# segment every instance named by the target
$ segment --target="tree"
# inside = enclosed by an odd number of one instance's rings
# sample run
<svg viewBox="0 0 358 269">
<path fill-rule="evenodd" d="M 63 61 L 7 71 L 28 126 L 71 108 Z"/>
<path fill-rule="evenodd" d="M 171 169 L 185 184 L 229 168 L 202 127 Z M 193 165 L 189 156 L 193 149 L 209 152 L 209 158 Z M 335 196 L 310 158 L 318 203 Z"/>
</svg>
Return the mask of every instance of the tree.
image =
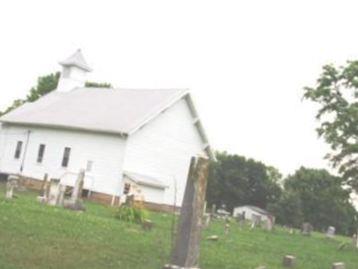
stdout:
<svg viewBox="0 0 358 269">
<path fill-rule="evenodd" d="M 290 192 L 286 191 L 281 195 L 280 199 L 276 202 L 268 205 L 268 209 L 276 218 L 276 222 L 283 225 L 287 225 L 291 227 L 300 227 L 304 220 L 304 216 L 302 208 L 302 203 L 299 195 L 294 192 Z"/>
<path fill-rule="evenodd" d="M 29 93 L 25 99 L 17 99 L 7 108 L 2 112 L 0 112 L 0 116 L 1 116 L 17 108 L 25 103 L 29 102 L 33 102 L 37 100 L 41 97 L 51 92 L 57 88 L 61 73 L 59 72 L 53 73 L 47 75 L 41 76 L 37 79 L 37 85 L 31 88 Z M 113 86 L 109 83 L 86 82 L 84 87 L 93 88 L 110 88 Z"/>
<path fill-rule="evenodd" d="M 346 183 L 358 190 L 358 61 L 349 61 L 346 65 L 338 68 L 332 65 L 327 65 L 323 67 L 323 71 L 314 87 L 304 87 L 304 98 L 319 104 L 319 109 L 316 117 L 320 123 L 317 129 L 318 135 L 324 138 L 327 143 L 331 146 L 332 152 L 326 156 L 332 163 L 333 167 L 337 167 L 344 178 Z"/>
<path fill-rule="evenodd" d="M 56 72 L 58 73 L 55 73 L 39 77 L 37 81 L 37 85 L 36 86 L 31 88 L 29 93 L 26 98 L 26 102 L 33 102 L 37 100 L 41 97 L 56 89 L 59 81 L 60 76 L 60 72 Z"/>
<path fill-rule="evenodd" d="M 207 195 L 208 204 L 213 204 L 220 205 L 225 204 L 230 211 L 235 206 L 247 204 L 254 205 L 264 208 L 266 208 L 267 204 L 278 200 L 281 193 L 281 189 L 276 181 L 280 173 L 275 169 L 269 168 L 260 162 L 237 155 L 231 155 L 224 152 L 222 153 L 217 153 L 216 156 L 217 161 L 212 163 L 208 182 Z"/>
<path fill-rule="evenodd" d="M 60 76 L 60 72 L 56 72 L 58 73 L 55 73 L 39 77 L 37 81 L 37 85 L 36 86 L 31 88 L 29 93 L 25 99 L 17 99 L 6 109 L 2 112 L 0 112 L 0 116 L 1 116 L 17 108 L 27 102 L 33 102 L 35 101 L 46 94 L 56 89 L 57 87 Z"/>
<path fill-rule="evenodd" d="M 25 103 L 25 100 L 19 99 L 17 99 L 13 101 L 12 105 L 11 105 L 2 112 L 0 110 L 0 116 L 4 115 L 9 112 L 19 107 Z"/>
<path fill-rule="evenodd" d="M 320 230 L 325 229 L 329 226 L 335 226 L 338 233 L 349 234 L 353 232 L 357 224 L 355 219 L 357 215 L 357 213 L 350 202 L 350 190 L 342 188 L 343 178 L 331 175 L 329 172 L 323 169 L 310 169 L 302 167 L 286 179 L 284 184 L 287 195 L 296 195 L 300 200 L 304 221 L 310 222 L 315 228 Z M 297 209 L 295 209 L 291 212 L 285 214 L 294 214 Z M 291 217 L 287 215 L 288 220 Z M 286 208 L 284 204 L 282 208 Z"/>
</svg>

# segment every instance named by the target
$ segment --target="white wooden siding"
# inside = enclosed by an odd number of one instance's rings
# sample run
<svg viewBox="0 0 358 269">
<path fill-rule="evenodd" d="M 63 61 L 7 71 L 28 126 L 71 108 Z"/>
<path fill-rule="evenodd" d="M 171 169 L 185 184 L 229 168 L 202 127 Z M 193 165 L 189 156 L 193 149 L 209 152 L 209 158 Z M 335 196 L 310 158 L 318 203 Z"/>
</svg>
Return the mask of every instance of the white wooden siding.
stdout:
<svg viewBox="0 0 358 269">
<path fill-rule="evenodd" d="M 193 119 L 186 101 L 182 99 L 139 130 L 128 138 L 125 158 L 124 163 L 124 170 L 154 177 L 162 180 L 164 184 L 169 186 L 165 191 L 163 201 L 159 196 L 155 202 L 159 203 L 163 202 L 172 206 L 174 198 L 174 187 L 176 181 L 177 195 L 177 205 L 181 205 L 188 171 L 191 157 L 200 154 L 204 154 L 202 141 L 196 128 L 193 123 Z"/>
<path fill-rule="evenodd" d="M 4 125 L 0 135 L 0 171 L 8 173 L 19 173 L 25 147 L 27 131 L 31 130 L 24 166 L 23 175 L 35 178 L 42 179 L 46 172 L 51 177 L 58 178 L 62 176 L 62 182 L 72 186 L 79 169 L 87 167 L 87 161 L 93 161 L 92 171 L 87 173 L 84 187 L 101 193 L 121 195 L 123 186 L 123 171 L 127 171 L 154 177 L 169 187 L 164 190 L 159 190 L 143 187 L 142 191 L 147 201 L 172 205 L 176 188 L 177 205 L 181 205 L 183 195 L 191 157 L 204 154 L 202 141 L 185 99 L 182 99 L 126 139 L 122 139 L 118 136 L 75 131 L 58 130 L 45 128 L 25 127 L 10 125 Z M 60 167 L 65 147 L 71 147 L 71 154 L 69 164 L 67 168 Z M 42 164 L 37 163 L 38 148 L 41 143 L 47 145 Z M 14 155 L 17 141 L 24 141 L 20 159 L 15 159 Z"/>
<path fill-rule="evenodd" d="M 164 189 L 160 189 L 152 187 L 140 185 L 138 186 L 141 190 L 142 195 L 145 197 L 145 201 L 154 203 L 161 204 L 164 202 Z"/>
<path fill-rule="evenodd" d="M 253 220 L 253 215 L 260 216 L 261 216 L 261 220 L 264 221 L 268 220 L 268 219 L 267 215 L 262 214 L 253 210 L 249 207 L 243 206 L 244 207 L 240 207 L 234 208 L 233 212 L 233 216 L 236 217 L 244 212 L 245 212 L 245 219 L 249 220 Z"/>
<path fill-rule="evenodd" d="M 118 136 L 83 132 L 79 132 L 30 127 L 4 126 L 0 136 L 4 141 L 4 146 L 0 154 L 0 171 L 10 173 L 19 173 L 21 161 L 23 157 L 25 148 L 27 131 L 31 130 L 24 168 L 22 174 L 34 178 L 42 179 L 45 173 L 48 173 L 50 177 L 58 178 L 64 175 L 63 179 L 67 184 L 72 185 L 76 178 L 76 174 L 81 168 L 86 169 L 87 161 L 93 161 L 92 171 L 87 174 L 85 181 L 85 187 L 95 191 L 110 194 L 117 194 L 121 193 L 122 183 L 122 167 L 126 141 Z M 65 147 L 70 147 L 71 151 L 70 160 L 67 168 L 61 167 L 62 158 Z M 41 143 L 46 145 L 44 157 L 41 164 L 37 163 L 38 148 Z M 17 141 L 24 141 L 20 159 L 14 159 L 14 154 Z"/>
</svg>

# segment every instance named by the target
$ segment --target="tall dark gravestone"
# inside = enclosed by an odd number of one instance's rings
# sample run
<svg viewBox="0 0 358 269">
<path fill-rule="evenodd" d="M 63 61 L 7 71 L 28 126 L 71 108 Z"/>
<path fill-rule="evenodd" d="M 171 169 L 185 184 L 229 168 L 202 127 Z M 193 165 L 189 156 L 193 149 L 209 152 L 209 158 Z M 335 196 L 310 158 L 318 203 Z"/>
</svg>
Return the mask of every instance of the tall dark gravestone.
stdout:
<svg viewBox="0 0 358 269">
<path fill-rule="evenodd" d="M 177 233 L 171 259 L 171 265 L 166 265 L 166 268 L 176 268 L 180 267 L 185 268 L 198 268 L 199 264 L 200 244 L 201 232 L 203 224 L 202 221 L 203 217 L 207 182 L 209 167 L 209 160 L 204 158 L 199 157 L 197 158 L 193 157 L 191 160 L 190 168 L 187 180 L 186 187 L 182 204 L 180 216 L 177 229 Z"/>
</svg>

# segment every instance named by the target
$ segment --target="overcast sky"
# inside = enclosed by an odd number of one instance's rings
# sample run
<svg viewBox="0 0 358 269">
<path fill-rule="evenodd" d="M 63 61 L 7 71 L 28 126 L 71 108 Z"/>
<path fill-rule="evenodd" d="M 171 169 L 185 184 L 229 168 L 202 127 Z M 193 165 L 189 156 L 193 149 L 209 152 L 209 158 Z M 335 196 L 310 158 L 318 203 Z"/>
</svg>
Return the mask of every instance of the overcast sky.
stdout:
<svg viewBox="0 0 358 269">
<path fill-rule="evenodd" d="M 109 82 L 118 87 L 141 88 L 190 88 L 212 145 L 215 149 L 252 157 L 279 168 L 284 173 L 290 173 L 302 165 L 313 167 L 329 167 L 323 157 L 329 148 L 315 134 L 314 106 L 301 100 L 304 85 L 313 85 L 321 70 L 321 66 L 328 63 L 342 64 L 349 59 L 357 59 L 358 51 L 357 18 L 358 1 L 274 1 L 218 1 L 169 1 L 118 1 L 64 1 L 0 1 L 0 76 L 1 88 L 0 109 L 4 109 L 16 98 L 23 98 L 38 76 L 60 70 L 58 62 L 73 53 L 77 48 L 81 48 L 87 60 L 94 70 L 90 76 L 89 80 Z"/>
</svg>

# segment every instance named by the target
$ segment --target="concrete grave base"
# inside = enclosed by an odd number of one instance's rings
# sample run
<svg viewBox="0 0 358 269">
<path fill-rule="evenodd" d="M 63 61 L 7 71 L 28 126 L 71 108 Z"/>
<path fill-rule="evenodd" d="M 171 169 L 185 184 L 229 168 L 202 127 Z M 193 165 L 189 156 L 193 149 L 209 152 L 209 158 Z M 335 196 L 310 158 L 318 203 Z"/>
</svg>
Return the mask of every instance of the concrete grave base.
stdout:
<svg viewBox="0 0 358 269">
<path fill-rule="evenodd" d="M 341 262 L 336 262 L 338 263 L 334 263 L 332 266 L 332 269 L 345 269 L 345 264 Z"/>
<path fill-rule="evenodd" d="M 163 269 L 199 269 L 201 268 L 195 267 L 182 267 L 175 265 L 168 264 L 164 265 Z"/>
<path fill-rule="evenodd" d="M 295 266 L 296 262 L 296 257 L 291 255 L 286 255 L 283 259 L 283 267 L 288 268 L 293 268 Z"/>
<path fill-rule="evenodd" d="M 78 200 L 74 202 L 71 200 L 64 200 L 64 205 L 63 203 L 64 208 L 77 211 L 85 211 L 86 209 L 83 203 L 83 202 Z"/>
</svg>

